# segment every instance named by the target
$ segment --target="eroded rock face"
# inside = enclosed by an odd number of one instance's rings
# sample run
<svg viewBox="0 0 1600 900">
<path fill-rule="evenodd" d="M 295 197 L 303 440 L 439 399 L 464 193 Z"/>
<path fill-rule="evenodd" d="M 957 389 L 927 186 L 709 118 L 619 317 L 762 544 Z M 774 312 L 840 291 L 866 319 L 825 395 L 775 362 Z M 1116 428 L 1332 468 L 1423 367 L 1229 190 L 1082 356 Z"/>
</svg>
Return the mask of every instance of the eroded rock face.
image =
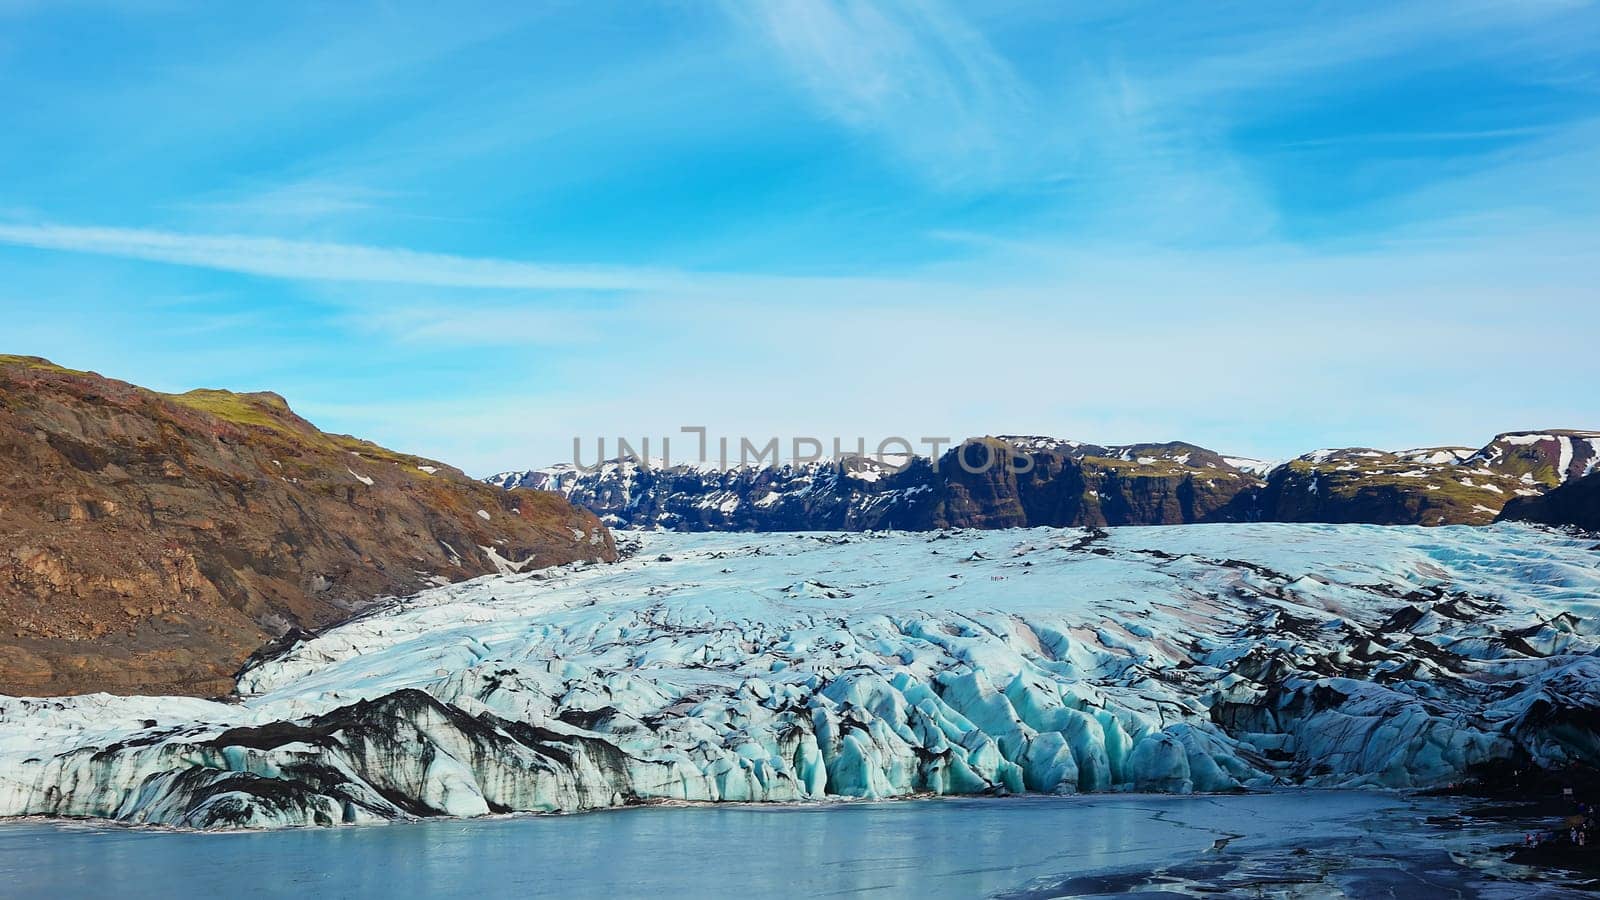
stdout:
<svg viewBox="0 0 1600 900">
<path fill-rule="evenodd" d="M 1541 496 L 1517 498 L 1507 504 L 1501 515 L 1502 520 L 1516 520 L 1577 527 L 1593 532 L 1600 532 L 1600 472 L 1595 472 L 1584 477 L 1576 479 Z"/>
<path fill-rule="evenodd" d="M 616 557 L 610 535 L 595 517 L 546 492 L 494 490 L 443 464 L 394 452 L 347 436 L 325 434 L 297 416 L 278 395 L 203 391 L 169 396 L 32 358 L 0 359 L 0 622 L 0 693 L 31 695 L 95 691 L 216 695 L 231 691 L 233 674 L 252 651 L 291 628 L 317 629 L 346 618 L 378 597 L 494 572 Z"/>
<path fill-rule="evenodd" d="M 1600 581 L 1591 539 L 1521 526 L 1439 529 L 1311 525 L 1223 525 L 1185 528 L 976 531 L 858 535 L 641 535 L 642 551 L 615 565 L 496 577 L 430 590 L 288 646 L 241 673 L 241 703 L 105 696 L 0 700 L 0 815 L 75 815 L 212 828 L 345 823 L 508 811 L 573 811 L 668 799 L 735 802 L 1029 791 L 1221 791 L 1278 785 L 1422 787 L 1454 782 L 1482 765 L 1558 768 L 1600 762 L 1600 630 L 1592 606 Z"/>
</svg>

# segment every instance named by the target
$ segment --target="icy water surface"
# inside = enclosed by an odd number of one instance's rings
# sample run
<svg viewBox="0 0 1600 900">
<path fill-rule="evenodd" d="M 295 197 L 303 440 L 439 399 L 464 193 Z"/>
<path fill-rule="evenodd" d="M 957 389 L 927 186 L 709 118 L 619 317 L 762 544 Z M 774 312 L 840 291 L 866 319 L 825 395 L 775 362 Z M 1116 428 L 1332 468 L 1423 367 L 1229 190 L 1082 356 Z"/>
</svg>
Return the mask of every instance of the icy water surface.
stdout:
<svg viewBox="0 0 1600 900">
<path fill-rule="evenodd" d="M 746 806 L 653 807 L 591 814 L 246 833 L 188 833 L 29 822 L 0 823 L 0 895 L 141 898 L 200 896 L 674 897 L 865 896 L 936 898 L 1093 896 L 1132 890 L 1182 893 L 1219 888 L 1252 896 L 1565 896 L 1560 889 L 1508 882 L 1488 862 L 1508 832 L 1438 827 L 1425 820 L 1453 811 L 1445 803 L 1372 792 L 1294 792 L 1243 796 L 1143 795 L 958 799 L 788 807 Z"/>
</svg>

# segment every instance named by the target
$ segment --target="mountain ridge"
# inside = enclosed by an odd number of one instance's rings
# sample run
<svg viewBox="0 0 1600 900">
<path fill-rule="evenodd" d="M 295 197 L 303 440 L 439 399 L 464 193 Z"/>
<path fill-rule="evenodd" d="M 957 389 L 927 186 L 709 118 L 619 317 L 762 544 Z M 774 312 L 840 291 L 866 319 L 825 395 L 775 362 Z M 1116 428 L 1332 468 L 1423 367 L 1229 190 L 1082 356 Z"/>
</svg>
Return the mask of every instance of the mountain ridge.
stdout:
<svg viewBox="0 0 1600 900">
<path fill-rule="evenodd" d="M 1395 451 L 1358 448 L 1321 449 L 1277 464 L 1222 453 L 1182 441 L 1105 445 L 1050 437 L 1009 435 L 969 439 L 934 460 L 916 455 L 902 468 L 861 457 L 721 469 L 696 463 L 657 468 L 619 457 L 585 469 L 571 464 L 500 473 L 484 480 L 502 487 L 530 487 L 559 493 L 616 527 L 751 531 L 911 529 L 969 527 L 1150 525 L 1232 521 L 1268 521 L 1434 525 L 1491 523 L 1510 499 L 1538 496 L 1600 467 L 1600 431 L 1548 429 L 1503 432 L 1482 447 L 1426 447 Z M 983 445 L 1008 448 L 1026 463 L 975 472 L 958 457 Z"/>
</svg>

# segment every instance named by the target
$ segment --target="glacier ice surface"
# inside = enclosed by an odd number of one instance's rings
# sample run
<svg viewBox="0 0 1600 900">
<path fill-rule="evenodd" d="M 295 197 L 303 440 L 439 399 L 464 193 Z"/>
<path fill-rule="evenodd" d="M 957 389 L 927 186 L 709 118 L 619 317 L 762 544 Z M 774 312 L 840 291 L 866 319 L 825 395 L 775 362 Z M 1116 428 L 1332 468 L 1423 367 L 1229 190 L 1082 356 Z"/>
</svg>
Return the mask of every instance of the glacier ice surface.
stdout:
<svg viewBox="0 0 1600 900">
<path fill-rule="evenodd" d="M 1442 528 L 1269 524 L 871 534 L 643 534 L 641 549 L 621 563 L 489 576 L 401 598 L 246 669 L 238 680 L 241 702 L 103 695 L 0 699 L 0 815 L 80 816 L 205 828 L 323 824 L 520 811 L 564 812 L 654 801 L 787 801 L 963 793 L 1229 790 L 1277 786 L 1416 787 L 1456 780 L 1475 765 L 1503 760 L 1547 766 L 1600 761 L 1596 603 L 1600 603 L 1600 554 L 1583 538 L 1521 525 Z"/>
</svg>

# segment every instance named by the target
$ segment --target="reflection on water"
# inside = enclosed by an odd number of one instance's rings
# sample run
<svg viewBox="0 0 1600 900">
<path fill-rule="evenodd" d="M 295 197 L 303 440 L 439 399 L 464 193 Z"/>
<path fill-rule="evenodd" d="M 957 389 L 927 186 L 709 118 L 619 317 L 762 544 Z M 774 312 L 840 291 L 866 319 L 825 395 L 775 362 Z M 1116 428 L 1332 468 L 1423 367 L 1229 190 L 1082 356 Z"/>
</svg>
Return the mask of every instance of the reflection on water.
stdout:
<svg viewBox="0 0 1600 900">
<path fill-rule="evenodd" d="M 1120 796 L 951 799 L 876 804 L 846 803 L 804 807 L 742 806 L 655 807 L 571 816 L 532 817 L 239 834 L 195 834 L 34 823 L 0 824 L 0 895 L 144 898 L 183 896 L 665 896 L 729 897 L 861 894 L 931 898 L 982 896 L 1092 874 L 1175 864 L 1226 848 L 1358 840 L 1378 821 L 1412 821 L 1406 801 L 1393 795 L 1351 792 L 1293 792 L 1224 797 Z"/>
</svg>

